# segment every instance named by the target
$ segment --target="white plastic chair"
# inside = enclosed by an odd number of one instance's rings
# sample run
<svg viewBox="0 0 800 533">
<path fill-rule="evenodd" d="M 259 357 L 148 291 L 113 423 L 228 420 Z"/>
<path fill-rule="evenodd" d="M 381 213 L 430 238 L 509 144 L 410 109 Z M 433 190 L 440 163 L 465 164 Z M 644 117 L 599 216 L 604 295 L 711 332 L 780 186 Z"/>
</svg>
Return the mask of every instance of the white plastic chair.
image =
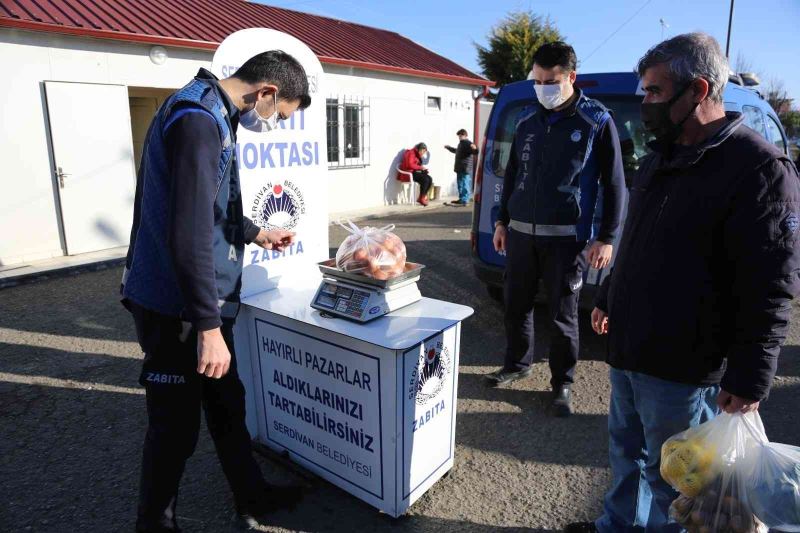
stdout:
<svg viewBox="0 0 800 533">
<path fill-rule="evenodd" d="M 414 204 L 416 195 L 415 193 L 415 189 L 417 185 L 413 180 L 413 173 L 408 171 L 402 170 L 399 165 L 396 168 L 397 172 L 408 177 L 408 182 L 398 180 L 402 187 L 402 198 L 409 204 Z"/>
</svg>

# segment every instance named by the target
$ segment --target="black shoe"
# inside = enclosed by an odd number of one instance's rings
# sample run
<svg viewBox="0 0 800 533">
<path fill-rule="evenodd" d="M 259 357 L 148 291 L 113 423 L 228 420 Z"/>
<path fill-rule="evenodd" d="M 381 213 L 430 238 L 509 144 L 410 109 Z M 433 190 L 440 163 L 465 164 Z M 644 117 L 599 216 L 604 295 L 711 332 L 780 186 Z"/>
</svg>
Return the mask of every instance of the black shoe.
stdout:
<svg viewBox="0 0 800 533">
<path fill-rule="evenodd" d="M 571 404 L 571 390 L 569 385 L 562 385 L 554 388 L 551 406 L 553 415 L 557 417 L 569 417 L 573 412 Z"/>
<path fill-rule="evenodd" d="M 593 522 L 575 522 L 577 523 L 572 523 L 566 526 L 563 531 L 565 533 L 598 533 L 598 530 Z"/>
<path fill-rule="evenodd" d="M 529 377 L 533 371 L 533 367 L 529 367 L 519 370 L 506 370 L 502 368 L 486 375 L 486 378 L 495 386 L 509 383 Z"/>
</svg>

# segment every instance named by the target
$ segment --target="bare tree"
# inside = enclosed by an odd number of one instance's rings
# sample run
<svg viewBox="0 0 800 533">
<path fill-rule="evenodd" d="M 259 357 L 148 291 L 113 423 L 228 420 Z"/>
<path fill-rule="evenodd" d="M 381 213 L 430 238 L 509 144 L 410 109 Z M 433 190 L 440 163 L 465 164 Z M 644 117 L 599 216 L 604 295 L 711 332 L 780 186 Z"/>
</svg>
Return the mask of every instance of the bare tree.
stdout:
<svg viewBox="0 0 800 533">
<path fill-rule="evenodd" d="M 776 112 L 779 115 L 788 111 L 791 109 L 792 100 L 789 96 L 784 84 L 783 80 L 773 76 L 769 80 L 765 86 L 764 97 Z"/>
</svg>

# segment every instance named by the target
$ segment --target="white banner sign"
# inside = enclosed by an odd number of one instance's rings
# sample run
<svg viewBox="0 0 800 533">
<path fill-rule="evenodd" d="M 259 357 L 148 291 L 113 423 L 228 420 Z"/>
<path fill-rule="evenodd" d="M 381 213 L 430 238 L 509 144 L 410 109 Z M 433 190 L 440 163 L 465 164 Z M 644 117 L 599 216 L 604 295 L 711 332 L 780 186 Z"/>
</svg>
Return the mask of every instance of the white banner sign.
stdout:
<svg viewBox="0 0 800 533">
<path fill-rule="evenodd" d="M 237 132 L 236 158 L 240 174 L 244 212 L 254 223 L 266 229 L 285 229 L 297 232 L 297 242 L 282 252 L 272 252 L 251 244 L 246 248 L 242 290 L 243 298 L 275 287 L 277 279 L 284 273 L 296 267 L 298 262 L 318 262 L 328 258 L 326 105 L 321 86 L 323 71 L 318 59 L 305 44 L 293 37 L 275 30 L 253 28 L 236 32 L 225 39 L 214 54 L 211 71 L 220 78 L 230 77 L 249 58 L 268 50 L 282 50 L 297 59 L 303 66 L 308 77 L 311 104 L 306 110 L 298 110 L 290 120 L 279 122 L 279 129 L 268 132 L 255 132 L 240 126 Z"/>
<path fill-rule="evenodd" d="M 257 348 L 263 387 L 263 403 L 266 416 L 267 439 L 347 482 L 380 499 L 384 497 L 382 463 L 380 361 L 377 357 L 344 348 L 255 318 Z"/>
</svg>

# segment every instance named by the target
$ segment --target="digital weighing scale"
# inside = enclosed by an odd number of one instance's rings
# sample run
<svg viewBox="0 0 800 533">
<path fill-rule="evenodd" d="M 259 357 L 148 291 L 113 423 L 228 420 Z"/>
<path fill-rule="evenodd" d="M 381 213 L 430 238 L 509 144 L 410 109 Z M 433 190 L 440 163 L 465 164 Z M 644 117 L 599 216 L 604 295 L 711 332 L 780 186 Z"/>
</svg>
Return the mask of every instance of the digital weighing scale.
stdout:
<svg viewBox="0 0 800 533">
<path fill-rule="evenodd" d="M 318 264 L 323 275 L 323 279 L 311 303 L 311 307 L 328 314 L 364 323 L 421 300 L 421 294 L 416 284 L 425 265 L 415 263 L 406 263 L 404 274 L 388 280 L 378 280 L 359 274 L 346 272 L 338 269 L 335 264 L 335 259 L 329 259 Z"/>
</svg>

